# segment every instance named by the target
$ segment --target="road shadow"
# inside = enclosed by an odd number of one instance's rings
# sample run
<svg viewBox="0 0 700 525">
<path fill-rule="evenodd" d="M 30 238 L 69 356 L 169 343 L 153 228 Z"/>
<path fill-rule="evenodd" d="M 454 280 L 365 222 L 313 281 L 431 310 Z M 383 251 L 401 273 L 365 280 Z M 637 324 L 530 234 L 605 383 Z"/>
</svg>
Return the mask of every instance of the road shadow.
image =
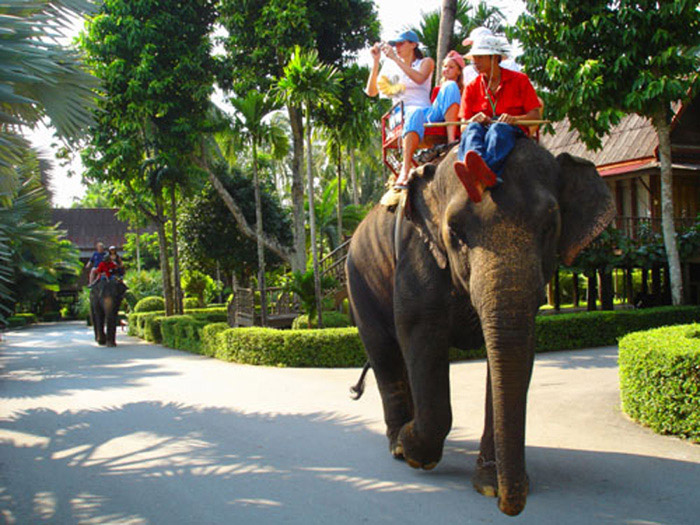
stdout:
<svg viewBox="0 0 700 525">
<path fill-rule="evenodd" d="M 22 523 L 54 522 L 127 523 L 400 523 L 451 522 L 460 515 L 465 523 L 499 522 L 506 519 L 496 510 L 495 501 L 474 493 L 470 483 L 478 443 L 471 440 L 448 440 L 442 463 L 432 472 L 415 471 L 389 456 L 385 437 L 368 430 L 362 419 L 322 412 L 296 415 L 253 413 L 175 403 L 139 402 L 101 409 L 59 413 L 47 409 L 19 412 L 0 423 L 2 467 L 0 471 L 0 502 L 5 518 Z M 574 450 L 527 447 L 532 493 L 520 523 L 692 523 L 698 515 L 697 487 L 700 482 L 700 464 L 642 456 Z"/>
<path fill-rule="evenodd" d="M 92 338 L 92 330 L 82 322 L 44 324 L 7 334 L 7 343 L 0 346 L 0 397 L 11 399 L 33 398 L 48 395 L 56 395 L 82 390 L 103 390 L 135 386 L 151 378 L 176 375 L 175 373 L 161 369 L 157 363 L 158 358 L 173 355 L 167 350 L 143 343 L 139 340 L 122 334 L 117 339 L 118 345 L 115 349 L 97 345 Z"/>
</svg>

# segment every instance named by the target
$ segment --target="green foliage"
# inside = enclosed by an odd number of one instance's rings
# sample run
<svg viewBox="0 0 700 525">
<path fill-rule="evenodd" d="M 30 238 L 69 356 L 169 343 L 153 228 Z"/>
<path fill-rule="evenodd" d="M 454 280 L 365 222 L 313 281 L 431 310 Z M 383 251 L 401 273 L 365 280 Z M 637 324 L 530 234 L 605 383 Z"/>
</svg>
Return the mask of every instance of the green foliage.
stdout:
<svg viewBox="0 0 700 525">
<path fill-rule="evenodd" d="M 660 2 L 653 0 L 623 0 L 616 2 L 601 0 L 562 3 L 545 0 L 527 0 L 527 12 L 518 19 L 516 35 L 525 48 L 523 59 L 529 75 L 540 88 L 548 117 L 556 121 L 567 115 L 573 129 L 577 130 L 582 141 L 590 147 L 600 148 L 601 139 L 623 114 L 630 112 L 650 117 L 660 111 L 670 115 L 671 103 L 680 100 L 691 100 L 700 85 L 700 55 L 697 51 L 700 38 L 700 13 L 696 3 L 683 0 Z"/>
<path fill-rule="evenodd" d="M 161 318 L 161 322 L 160 327 L 162 335 L 162 341 L 165 346 L 195 353 L 200 353 L 201 345 L 201 330 L 209 323 L 205 320 L 198 320 L 189 315 L 174 316 Z"/>
<path fill-rule="evenodd" d="M 135 336 L 143 338 L 151 342 L 158 343 L 162 342 L 162 322 L 170 318 L 165 316 L 164 310 L 159 311 L 141 312 L 136 312 L 129 314 L 128 318 L 129 334 Z M 185 311 L 186 316 L 170 316 L 179 318 L 188 317 L 204 326 L 207 324 L 221 322 L 227 320 L 227 312 L 226 308 L 206 308 L 204 309 L 194 309 Z"/>
<path fill-rule="evenodd" d="M 163 285 L 161 275 L 159 270 L 141 270 L 140 272 L 136 270 L 127 270 L 124 280 L 128 284 L 129 288 L 127 292 L 127 299 L 130 307 L 134 307 L 137 302 L 146 297 L 154 296 L 163 297 Z"/>
<path fill-rule="evenodd" d="M 615 345 L 621 337 L 629 333 L 650 328 L 692 322 L 700 319 L 700 306 L 683 306 L 681 307 L 662 307 L 636 310 L 600 311 L 538 316 L 536 327 L 536 347 L 538 352 Z"/>
<path fill-rule="evenodd" d="M 450 44 L 448 48 L 456 50 L 463 54 L 467 49 L 462 42 L 474 28 L 481 26 L 489 27 L 494 33 L 502 33 L 505 29 L 504 25 L 505 19 L 499 8 L 489 5 L 483 0 L 473 7 L 465 0 L 456 0 L 455 26 Z M 437 9 L 424 13 L 418 27 L 411 27 L 417 34 L 421 43 L 426 49 L 426 55 L 435 59 L 437 55 L 441 9 Z M 440 65 L 436 69 L 436 81 L 439 80 Z"/>
<path fill-rule="evenodd" d="M 231 217 L 231 213 L 215 189 L 207 184 L 202 191 L 183 206 L 179 217 L 180 251 L 183 262 L 188 268 L 196 269 L 210 275 L 215 275 L 218 263 L 222 275 L 230 278 L 231 273 L 235 272 L 241 282 L 246 282 L 249 276 L 255 273 L 257 266 L 257 255 L 255 241 L 243 235 Z M 262 180 L 261 196 L 263 216 L 263 229 L 265 234 L 275 239 L 284 246 L 292 246 L 291 222 L 288 212 L 282 206 L 272 186 Z M 249 225 L 255 222 L 254 188 L 251 180 L 236 168 L 229 170 L 220 165 L 216 170 L 216 175 L 241 209 Z M 265 251 L 267 266 L 274 268 L 282 263 L 281 259 L 269 251 Z"/>
<path fill-rule="evenodd" d="M 300 299 L 304 312 L 312 318 L 316 317 L 317 307 L 316 309 L 315 295 L 314 276 L 313 269 L 308 269 L 303 273 L 296 271 L 291 273 L 282 286 L 288 291 L 296 294 Z M 332 289 L 336 284 L 336 280 L 328 275 L 321 278 L 321 291 Z"/>
<path fill-rule="evenodd" d="M 198 298 L 194 297 L 185 297 L 183 303 L 185 309 L 189 309 L 201 307 L 204 307 L 204 305 L 200 305 L 200 302 Z"/>
<path fill-rule="evenodd" d="M 198 307 L 202 309 L 205 305 L 205 293 L 208 289 L 212 290 L 216 287 L 212 278 L 205 274 L 196 270 L 185 270 L 182 274 L 182 288 L 187 297 L 192 299 L 191 303 L 189 307 L 194 308 Z"/>
<path fill-rule="evenodd" d="M 352 326 L 352 323 L 347 314 L 335 311 L 323 311 L 323 324 L 324 328 L 339 328 Z M 309 322 L 309 315 L 303 314 L 294 319 L 292 325 L 292 329 L 296 330 L 303 329 L 317 328 L 317 317 L 313 316 L 312 315 L 311 322 Z"/>
<path fill-rule="evenodd" d="M 282 70 L 296 44 L 306 48 L 317 47 L 322 62 L 330 64 L 340 65 L 352 57 L 355 52 L 366 47 L 368 43 L 377 41 L 379 37 L 379 25 L 374 4 L 368 0 L 349 0 L 342 2 L 312 2 L 305 0 L 282 1 L 276 0 L 263 0 L 255 2 L 240 0 L 222 0 L 219 9 L 219 22 L 227 31 L 228 35 L 224 41 L 226 55 L 223 59 L 219 81 L 225 89 L 232 89 L 241 95 L 253 88 L 265 93 L 282 75 Z"/>
<path fill-rule="evenodd" d="M 700 325 L 695 324 L 661 328 L 627 335 L 619 343 L 619 367 L 622 408 L 632 418 L 660 433 L 678 435 L 700 443 Z"/>
<path fill-rule="evenodd" d="M 58 44 L 55 36 L 61 33 L 60 28 L 70 24 L 76 16 L 80 16 L 91 10 L 92 5 L 86 1 L 62 0 L 55 1 L 39 0 L 32 2 L 20 0 L 7 0 L 0 5 L 3 31 L 2 42 L 3 51 L 0 60 L 0 106 L 2 110 L 2 124 L 0 132 L 0 202 L 7 206 L 9 197 L 16 191 L 19 182 L 15 169 L 29 148 L 29 143 L 21 136 L 20 127 L 34 127 L 42 118 L 47 117 L 60 138 L 69 143 L 80 138 L 85 130 L 92 122 L 90 108 L 94 107 L 94 90 L 98 80 L 83 70 L 81 57 L 74 49 Z"/>
<path fill-rule="evenodd" d="M 137 302 L 134 308 L 134 312 L 138 313 L 145 312 L 164 311 L 164 301 L 163 297 L 157 296 L 150 296 L 142 299 Z"/>
<path fill-rule="evenodd" d="M 215 357 L 224 360 L 247 364 L 273 366 L 310 367 L 361 366 L 367 359 L 355 328 L 337 328 L 318 330 L 278 330 L 267 328 L 233 328 L 218 333 Z"/>
<path fill-rule="evenodd" d="M 160 271 L 160 257 L 158 236 L 157 232 L 137 234 L 133 233 L 126 233 L 125 237 L 126 241 L 123 248 L 123 258 L 132 262 L 132 267 L 136 270 L 137 252 L 140 259 L 141 271 L 154 270 Z"/>
</svg>

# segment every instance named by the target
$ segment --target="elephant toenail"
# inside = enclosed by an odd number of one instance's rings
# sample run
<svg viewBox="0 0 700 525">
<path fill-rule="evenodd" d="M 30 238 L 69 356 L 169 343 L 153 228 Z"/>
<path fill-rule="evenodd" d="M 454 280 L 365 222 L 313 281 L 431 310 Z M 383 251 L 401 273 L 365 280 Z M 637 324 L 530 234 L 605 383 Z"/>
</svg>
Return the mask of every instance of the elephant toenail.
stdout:
<svg viewBox="0 0 700 525">
<path fill-rule="evenodd" d="M 439 463 L 435 462 L 431 462 L 422 466 L 423 469 L 427 471 L 434 469 L 437 465 Z"/>
<path fill-rule="evenodd" d="M 413 468 L 416 469 L 417 469 L 421 468 L 421 464 L 416 461 L 408 458 L 405 458 L 408 465 Z"/>
</svg>

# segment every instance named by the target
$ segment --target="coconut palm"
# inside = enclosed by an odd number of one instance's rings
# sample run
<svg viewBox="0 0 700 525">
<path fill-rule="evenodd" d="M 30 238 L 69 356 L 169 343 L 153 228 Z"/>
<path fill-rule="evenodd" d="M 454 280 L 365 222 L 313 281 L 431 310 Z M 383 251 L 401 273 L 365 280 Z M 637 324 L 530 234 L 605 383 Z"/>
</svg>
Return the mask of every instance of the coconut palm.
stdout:
<svg viewBox="0 0 700 525">
<path fill-rule="evenodd" d="M 0 4 L 0 26 L 2 30 L 0 62 L 0 191 L 6 204 L 19 182 L 13 166 L 22 158 L 22 152 L 30 146 L 20 134 L 21 129 L 34 126 L 45 117 L 49 119 L 61 139 L 68 143 L 75 141 L 92 121 L 91 112 L 97 80 L 82 69 L 81 57 L 76 50 L 58 44 L 55 39 L 61 35 L 61 28 L 69 26 L 73 18 L 92 9 L 91 3 L 83 0 L 37 0 L 30 2 L 23 0 L 7 0 Z"/>
<path fill-rule="evenodd" d="M 338 88 L 338 73 L 334 67 L 321 63 L 316 50 L 303 52 L 300 47 L 296 46 L 288 64 L 284 69 L 284 76 L 278 81 L 277 88 L 281 100 L 288 104 L 294 104 L 302 107 L 305 115 L 305 123 L 307 159 L 307 177 L 309 209 L 309 218 L 316 298 L 318 314 L 318 326 L 322 327 L 321 291 L 316 238 L 316 225 L 314 209 L 313 158 L 311 143 L 311 116 L 314 109 L 338 102 L 335 92 Z"/>
<path fill-rule="evenodd" d="M 258 148 L 264 144 L 269 144 L 272 148 L 275 157 L 280 158 L 285 156 L 288 150 L 288 144 L 286 135 L 280 127 L 265 121 L 266 117 L 276 108 L 271 98 L 264 95 L 257 91 L 250 90 L 245 97 L 229 99 L 236 110 L 234 117 L 234 131 L 243 143 L 251 147 L 254 188 L 256 216 L 256 237 L 258 261 L 258 282 L 261 299 L 261 319 L 263 327 L 267 325 L 267 304 L 265 286 L 265 268 L 263 236 L 263 222 L 260 192 Z"/>
</svg>

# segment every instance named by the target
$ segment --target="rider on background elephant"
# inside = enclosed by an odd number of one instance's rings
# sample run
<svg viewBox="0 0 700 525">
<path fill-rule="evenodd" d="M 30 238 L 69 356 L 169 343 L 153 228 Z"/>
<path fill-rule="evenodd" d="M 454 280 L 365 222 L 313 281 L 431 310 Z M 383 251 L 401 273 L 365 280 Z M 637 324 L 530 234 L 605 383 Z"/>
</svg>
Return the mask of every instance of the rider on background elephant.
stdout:
<svg viewBox="0 0 700 525">
<path fill-rule="evenodd" d="M 544 299 L 544 290 L 560 258 L 567 264 L 606 227 L 615 213 L 611 194 L 591 163 L 563 154 L 555 158 L 531 139 L 520 138 L 506 161 L 503 174 L 507 182 L 478 195 L 480 203 L 469 197 L 453 166 L 456 152 L 454 148 L 439 165 L 425 165 L 410 183 L 406 206 L 410 213 L 409 219 L 385 206 L 374 207 L 353 235 L 346 267 L 352 312 L 380 389 L 391 454 L 417 468 L 432 469 L 442 457 L 444 441 L 451 427 L 448 348 L 474 348 L 485 342 L 487 352 L 486 415 L 474 483 L 479 493 L 499 496 L 499 509 L 512 516 L 524 509 L 528 490 L 524 448 L 526 400 L 534 360 L 535 316 Z"/>
</svg>

